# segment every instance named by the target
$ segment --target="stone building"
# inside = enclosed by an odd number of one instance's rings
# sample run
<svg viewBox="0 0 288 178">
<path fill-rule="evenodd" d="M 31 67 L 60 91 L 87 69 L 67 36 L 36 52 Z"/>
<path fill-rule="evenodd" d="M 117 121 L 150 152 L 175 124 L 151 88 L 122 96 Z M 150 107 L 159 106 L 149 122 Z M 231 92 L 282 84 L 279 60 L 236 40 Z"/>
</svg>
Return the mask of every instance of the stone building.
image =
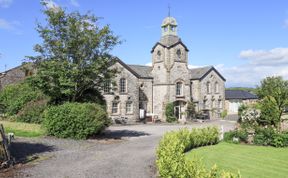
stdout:
<svg viewBox="0 0 288 178">
<path fill-rule="evenodd" d="M 162 31 L 162 35 L 159 41 L 153 46 L 151 51 L 152 61 L 152 66 L 129 65 L 118 59 L 114 67 L 118 69 L 119 73 L 115 79 L 116 87 L 114 91 L 110 82 L 106 82 L 103 93 L 106 100 L 108 113 L 113 119 L 122 118 L 126 118 L 128 122 L 132 122 L 139 121 L 143 110 L 149 116 L 157 116 L 160 120 L 165 121 L 165 106 L 169 103 L 174 102 L 174 111 L 176 118 L 180 121 L 186 121 L 186 112 L 187 104 L 190 100 L 195 103 L 197 111 L 204 111 L 210 114 L 211 117 L 218 117 L 224 108 L 225 100 L 225 79 L 213 66 L 209 66 L 201 68 L 191 69 L 188 68 L 188 54 L 189 50 L 181 40 L 177 34 L 177 23 L 174 17 L 166 17 L 163 21 L 161 27 Z"/>
<path fill-rule="evenodd" d="M 225 109 L 226 109 L 228 114 L 230 115 L 233 114 L 238 114 L 238 110 L 241 105 L 247 105 L 255 103 L 258 101 L 258 97 L 254 94 L 251 93 L 247 91 L 239 90 L 226 90 L 225 93 Z"/>
</svg>

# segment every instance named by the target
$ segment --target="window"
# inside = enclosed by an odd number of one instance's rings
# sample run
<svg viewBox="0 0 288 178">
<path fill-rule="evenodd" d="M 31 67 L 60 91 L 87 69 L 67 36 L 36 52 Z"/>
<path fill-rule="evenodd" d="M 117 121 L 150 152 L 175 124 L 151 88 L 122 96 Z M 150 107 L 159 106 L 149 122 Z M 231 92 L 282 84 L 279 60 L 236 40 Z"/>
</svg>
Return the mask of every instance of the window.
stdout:
<svg viewBox="0 0 288 178">
<path fill-rule="evenodd" d="M 161 51 L 159 49 L 157 52 L 157 60 L 160 61 L 161 59 Z"/>
<path fill-rule="evenodd" d="M 206 107 L 207 101 L 208 100 L 204 100 L 203 103 L 203 109 L 206 109 L 207 105 Z"/>
<path fill-rule="evenodd" d="M 105 93 L 111 93 L 111 82 L 110 81 L 106 81 L 104 84 L 104 90 L 103 88 L 104 92 Z"/>
<path fill-rule="evenodd" d="M 207 89 L 207 93 L 211 93 L 211 83 L 209 82 L 208 81 L 206 85 Z"/>
<path fill-rule="evenodd" d="M 182 54 L 180 49 L 177 49 L 176 54 L 177 56 L 177 60 L 180 60 L 181 58 L 181 54 Z"/>
<path fill-rule="evenodd" d="M 222 102 L 220 98 L 218 101 L 218 108 L 222 108 Z"/>
<path fill-rule="evenodd" d="M 118 102 L 113 102 L 112 105 L 112 114 L 114 114 L 118 113 Z"/>
<path fill-rule="evenodd" d="M 218 82 L 215 82 L 215 93 L 219 93 L 219 86 Z"/>
<path fill-rule="evenodd" d="M 120 81 L 120 93 L 126 93 L 126 79 L 125 78 L 121 78 Z"/>
<path fill-rule="evenodd" d="M 176 96 L 182 96 L 183 94 L 183 86 L 182 82 L 177 82 L 176 85 Z"/>
<path fill-rule="evenodd" d="M 133 107 L 132 102 L 127 102 L 126 105 L 126 113 L 129 114 L 129 113 L 133 113 Z"/>
</svg>

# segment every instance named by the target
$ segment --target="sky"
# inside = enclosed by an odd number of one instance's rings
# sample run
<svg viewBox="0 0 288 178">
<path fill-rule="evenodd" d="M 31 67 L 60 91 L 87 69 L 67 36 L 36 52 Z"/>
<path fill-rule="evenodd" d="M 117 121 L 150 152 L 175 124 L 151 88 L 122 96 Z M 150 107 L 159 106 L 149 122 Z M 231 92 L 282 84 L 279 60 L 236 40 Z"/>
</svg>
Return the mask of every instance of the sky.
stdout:
<svg viewBox="0 0 288 178">
<path fill-rule="evenodd" d="M 50 6 L 61 6 L 69 12 L 78 11 L 83 14 L 89 11 L 101 19 L 100 25 L 109 24 L 114 34 L 119 36 L 123 43 L 115 48 L 110 52 L 128 64 L 136 64 L 147 65 L 151 64 L 151 50 L 155 43 L 160 40 L 162 20 L 168 15 L 168 4 L 171 8 L 170 13 L 177 20 L 178 26 L 178 35 L 189 50 L 189 68 L 213 65 L 226 79 L 226 87 L 254 87 L 259 84 L 262 79 L 268 76 L 281 76 L 288 80 L 288 0 L 282 0 L 202 0 L 92 0 L 48 0 Z M 45 18 L 42 12 L 43 8 L 38 0 L 0 0 L 0 71 L 4 71 L 17 66 L 21 64 L 26 56 L 36 55 L 33 50 L 34 44 L 41 43 L 41 39 L 35 29 L 37 21 L 45 25 Z"/>
</svg>

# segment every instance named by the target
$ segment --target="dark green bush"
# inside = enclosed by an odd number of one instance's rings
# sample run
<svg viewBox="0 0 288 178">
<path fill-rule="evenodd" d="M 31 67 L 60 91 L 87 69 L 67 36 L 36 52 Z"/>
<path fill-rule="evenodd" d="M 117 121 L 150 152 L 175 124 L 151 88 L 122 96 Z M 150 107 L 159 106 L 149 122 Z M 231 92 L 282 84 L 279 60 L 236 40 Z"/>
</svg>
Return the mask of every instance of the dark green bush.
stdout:
<svg viewBox="0 0 288 178">
<path fill-rule="evenodd" d="M 247 142 L 248 137 L 248 133 L 244 130 L 231 130 L 233 131 L 225 132 L 224 135 L 224 139 L 222 139 L 226 142 L 232 143 Z M 233 141 L 233 138 L 236 138 L 240 141 Z"/>
<path fill-rule="evenodd" d="M 112 121 L 109 119 L 105 110 L 102 106 L 96 104 L 88 103 L 64 103 L 63 105 L 48 107 L 44 112 L 44 117 L 43 124 L 47 131 L 47 134 L 50 135 L 62 138 L 66 138 L 85 139 L 92 135 L 96 134 L 100 132 L 106 128 Z"/>
<path fill-rule="evenodd" d="M 38 123 L 38 124 L 42 122 L 43 118 L 43 116 L 42 115 L 47 106 L 48 101 L 49 100 L 44 98 L 35 101 L 31 101 L 26 104 L 18 113 L 16 119 L 16 120 L 20 122 L 33 123 Z"/>
<path fill-rule="evenodd" d="M 276 133 L 278 134 L 274 134 L 273 140 L 271 144 L 272 146 L 277 147 L 287 147 L 288 145 L 288 133 Z"/>
<path fill-rule="evenodd" d="M 240 177 L 240 175 L 236 176 L 228 172 L 224 172 L 220 173 L 215 167 L 211 170 L 207 170 L 203 165 L 199 159 L 189 160 L 185 159 L 185 155 L 184 152 L 196 147 L 214 144 L 218 143 L 219 132 L 217 128 L 213 127 L 214 128 L 192 129 L 191 131 L 187 129 L 182 129 L 178 131 L 167 132 L 161 140 L 159 145 L 157 149 L 157 158 L 156 162 L 160 176 L 163 177 L 174 178 L 187 178 L 191 177 L 204 178 L 231 178 Z"/>
<path fill-rule="evenodd" d="M 276 134 L 275 130 L 272 128 L 265 128 L 259 127 L 255 130 L 254 143 L 254 144 L 267 146 L 268 145 L 272 145 L 273 139 L 274 139 L 274 135 Z"/>
<path fill-rule="evenodd" d="M 170 122 L 174 122 L 178 120 L 177 119 L 174 115 L 174 104 L 172 103 L 168 103 L 165 108 L 165 111 L 166 121 L 172 123 Z"/>
<path fill-rule="evenodd" d="M 21 83 L 15 84 L 14 84 L 6 86 L 0 93 L 0 102 L 2 109 L 3 113 L 10 115 L 13 115 L 18 113 L 25 105 L 27 103 L 33 100 L 37 100 L 37 98 L 41 98 L 44 96 L 41 92 L 30 87 L 28 83 L 24 82 Z"/>
</svg>

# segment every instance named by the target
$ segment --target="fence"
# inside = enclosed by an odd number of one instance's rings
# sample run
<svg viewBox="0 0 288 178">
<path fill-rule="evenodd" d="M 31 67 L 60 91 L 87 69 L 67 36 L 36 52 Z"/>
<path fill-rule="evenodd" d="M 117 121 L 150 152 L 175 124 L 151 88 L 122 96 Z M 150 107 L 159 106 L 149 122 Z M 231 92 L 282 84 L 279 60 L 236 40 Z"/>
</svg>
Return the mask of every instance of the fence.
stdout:
<svg viewBox="0 0 288 178">
<path fill-rule="evenodd" d="M 4 128 L 2 124 L 0 124 L 0 168 L 4 167 L 8 165 L 9 165 L 9 164 L 11 160 L 10 153 L 9 151 L 7 139 L 5 135 Z"/>
</svg>

